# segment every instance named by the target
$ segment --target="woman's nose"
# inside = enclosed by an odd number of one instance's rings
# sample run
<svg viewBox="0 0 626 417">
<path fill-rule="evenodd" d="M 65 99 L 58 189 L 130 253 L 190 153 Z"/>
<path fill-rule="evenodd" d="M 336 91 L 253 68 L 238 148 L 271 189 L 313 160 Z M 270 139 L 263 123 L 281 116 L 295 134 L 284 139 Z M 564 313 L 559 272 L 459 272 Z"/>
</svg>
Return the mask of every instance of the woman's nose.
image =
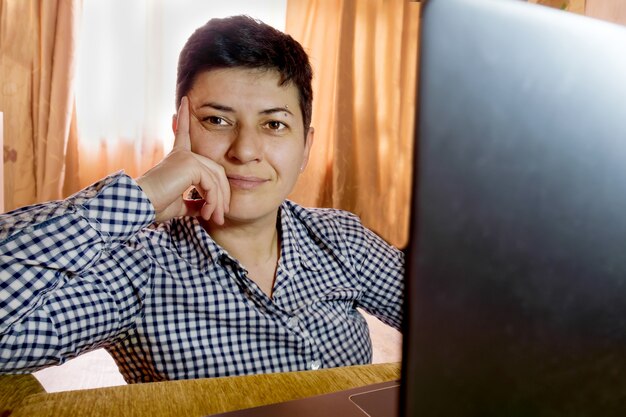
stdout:
<svg viewBox="0 0 626 417">
<path fill-rule="evenodd" d="M 254 161 L 260 161 L 262 158 L 262 144 L 260 135 L 255 129 L 251 128 L 241 127 L 234 134 L 234 138 L 228 151 L 228 157 L 241 163 L 246 163 Z"/>
</svg>

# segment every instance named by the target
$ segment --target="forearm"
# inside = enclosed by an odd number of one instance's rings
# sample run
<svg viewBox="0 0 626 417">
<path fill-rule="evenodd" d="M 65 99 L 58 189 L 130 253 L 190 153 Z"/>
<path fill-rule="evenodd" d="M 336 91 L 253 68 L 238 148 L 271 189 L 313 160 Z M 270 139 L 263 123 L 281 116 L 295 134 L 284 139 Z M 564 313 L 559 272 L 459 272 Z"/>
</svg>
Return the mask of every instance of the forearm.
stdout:
<svg viewBox="0 0 626 417">
<path fill-rule="evenodd" d="M 9 372 L 32 369 L 47 364 L 61 362 L 93 346 L 118 336 L 133 323 L 139 311 L 150 274 L 151 262 L 128 242 L 139 230 L 152 221 L 151 205 L 133 181 L 126 177 L 119 177 L 89 188 L 64 201 L 22 209 L 3 217 L 0 237 L 0 371 Z"/>
<path fill-rule="evenodd" d="M 53 324 L 43 310 L 31 312 L 29 316 L 0 333 L 0 374 L 9 373 L 28 373 L 33 372 L 47 365 L 62 363 L 58 350 L 58 337 Z"/>
<path fill-rule="evenodd" d="M 53 291 L 39 295 L 38 303 L 20 311 L 21 316 L 10 317 L 11 324 L 0 333 L 0 373 L 32 371 L 48 365 L 59 364 L 84 352 L 113 342 L 122 337 L 130 330 L 141 313 L 142 306 L 149 283 L 152 265 L 150 260 L 133 251 L 126 251 L 124 258 L 96 264 L 93 274 L 86 276 L 75 276 L 68 280 Z"/>
</svg>

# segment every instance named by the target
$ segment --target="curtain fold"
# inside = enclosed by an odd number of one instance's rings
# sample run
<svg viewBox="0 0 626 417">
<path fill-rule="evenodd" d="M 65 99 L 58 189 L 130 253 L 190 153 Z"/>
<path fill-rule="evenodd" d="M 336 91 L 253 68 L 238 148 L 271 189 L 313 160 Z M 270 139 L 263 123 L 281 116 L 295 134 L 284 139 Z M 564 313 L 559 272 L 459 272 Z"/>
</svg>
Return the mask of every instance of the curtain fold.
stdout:
<svg viewBox="0 0 626 417">
<path fill-rule="evenodd" d="M 310 55 L 314 71 L 314 92 L 313 125 L 316 129 L 314 146 L 309 165 L 290 197 L 303 205 L 341 208 L 354 212 L 362 218 L 364 224 L 398 247 L 403 247 L 407 244 L 410 206 L 415 105 L 419 12 L 419 3 L 402 0 L 340 0 L 333 2 L 322 0 L 289 0 L 287 4 L 287 32 L 300 41 Z"/>
<path fill-rule="evenodd" d="M 3 153 L 5 165 L 5 211 L 32 203 L 62 198 L 64 191 L 68 144 L 76 143 L 75 130 L 70 129 L 74 115 L 74 96 L 73 81 L 75 70 L 75 57 L 81 4 L 80 0 L 1 0 L 0 5 L 0 74 L 2 93 L 0 97 L 0 108 L 5 114 L 4 132 L 5 138 Z"/>
</svg>

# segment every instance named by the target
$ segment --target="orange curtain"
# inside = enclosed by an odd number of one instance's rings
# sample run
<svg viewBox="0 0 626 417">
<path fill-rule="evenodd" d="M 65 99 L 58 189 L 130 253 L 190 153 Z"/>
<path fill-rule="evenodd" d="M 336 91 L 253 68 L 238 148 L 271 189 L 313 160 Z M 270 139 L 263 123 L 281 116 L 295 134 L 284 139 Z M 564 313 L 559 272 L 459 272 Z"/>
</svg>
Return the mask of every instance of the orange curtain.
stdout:
<svg viewBox="0 0 626 417">
<path fill-rule="evenodd" d="M 97 140 L 94 147 L 94 141 L 81 140 L 79 144 L 78 169 L 79 188 L 83 188 L 116 171 L 123 170 L 128 175 L 134 178 L 138 177 L 157 164 L 164 157 L 163 145 L 160 141 L 153 138 L 144 136 L 136 139 L 116 138 L 110 138 Z"/>
<path fill-rule="evenodd" d="M 68 155 L 75 155 L 76 138 L 73 85 L 76 46 L 81 4 L 79 0 L 1 0 L 0 5 L 0 76 L 2 91 L 0 98 L 0 111 L 4 111 L 4 174 L 5 206 L 6 210 L 37 202 L 63 198 L 64 188 L 76 187 L 75 177 L 66 170 Z"/>
<path fill-rule="evenodd" d="M 360 216 L 364 224 L 398 247 L 403 247 L 407 242 L 411 186 L 419 14 L 419 3 L 402 0 L 309 0 L 288 0 L 286 31 L 301 43 L 310 55 L 314 71 L 314 103 L 312 124 L 316 131 L 311 160 L 290 198 L 306 206 L 335 207 L 352 211 Z"/>
</svg>

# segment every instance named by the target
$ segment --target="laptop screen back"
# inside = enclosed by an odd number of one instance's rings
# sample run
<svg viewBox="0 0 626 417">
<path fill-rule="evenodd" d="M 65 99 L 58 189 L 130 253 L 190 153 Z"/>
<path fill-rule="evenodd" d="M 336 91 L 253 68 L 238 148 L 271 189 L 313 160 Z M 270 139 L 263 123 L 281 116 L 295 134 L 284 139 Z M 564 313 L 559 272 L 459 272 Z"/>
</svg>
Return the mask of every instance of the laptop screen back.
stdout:
<svg viewBox="0 0 626 417">
<path fill-rule="evenodd" d="M 412 234 L 407 260 L 408 288 L 403 374 L 404 416 L 515 416 L 612 415 L 626 408 L 626 28 L 553 9 L 512 0 L 427 0 L 422 9 L 418 124 Z"/>
</svg>

